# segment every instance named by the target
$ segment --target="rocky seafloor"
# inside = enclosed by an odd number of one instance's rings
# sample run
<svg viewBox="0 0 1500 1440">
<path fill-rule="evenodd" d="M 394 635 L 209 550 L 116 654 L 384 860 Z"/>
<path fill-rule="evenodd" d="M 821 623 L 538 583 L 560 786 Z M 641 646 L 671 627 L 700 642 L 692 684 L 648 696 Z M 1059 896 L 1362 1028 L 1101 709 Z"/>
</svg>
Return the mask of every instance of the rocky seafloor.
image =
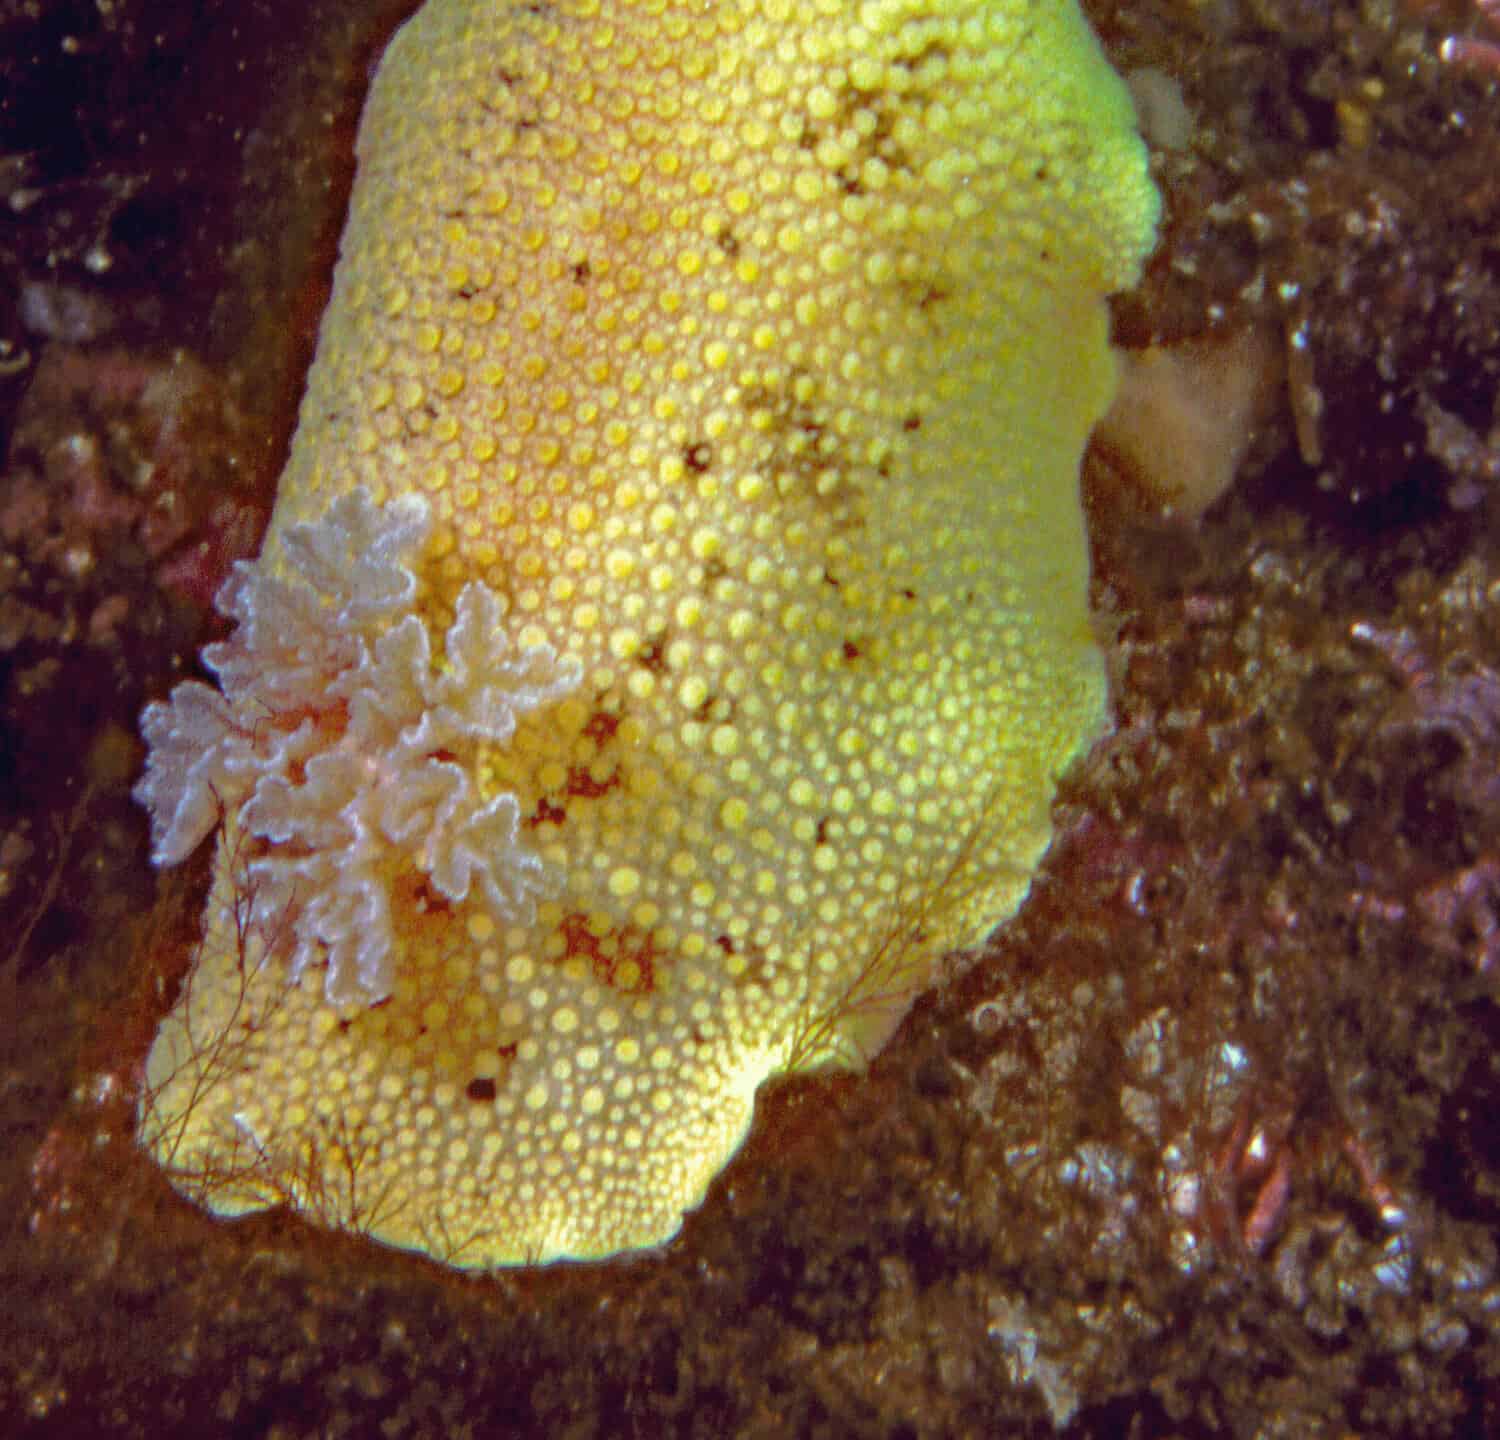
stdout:
<svg viewBox="0 0 1500 1440">
<path fill-rule="evenodd" d="M 141 759 L 135 716 L 193 663 L 217 581 L 263 526 L 327 284 L 367 69 L 404 6 L 381 0 L 181 6 L 137 0 L 38 7 L 2 0 L 0 51 L 0 1072 L 0 1434 L 33 1436 L 1182 1436 L 1484 1436 L 1500 1431 L 1500 30 L 1481 6 L 1245 0 L 1198 6 L 1121 0 L 1090 11 L 1140 100 L 1168 210 L 1161 252 L 1115 316 L 1128 379 L 1085 469 L 1100 616 L 1110 649 L 1117 723 L 1058 798 L 1059 837 L 1020 916 L 919 1006 L 868 1076 L 798 1080 L 767 1091 L 752 1139 L 668 1249 L 621 1262 L 468 1276 L 276 1213 L 217 1223 L 178 1199 L 132 1142 L 133 1077 L 164 1003 L 160 956 L 187 953 L 205 874 L 155 875 L 130 789 Z"/>
</svg>

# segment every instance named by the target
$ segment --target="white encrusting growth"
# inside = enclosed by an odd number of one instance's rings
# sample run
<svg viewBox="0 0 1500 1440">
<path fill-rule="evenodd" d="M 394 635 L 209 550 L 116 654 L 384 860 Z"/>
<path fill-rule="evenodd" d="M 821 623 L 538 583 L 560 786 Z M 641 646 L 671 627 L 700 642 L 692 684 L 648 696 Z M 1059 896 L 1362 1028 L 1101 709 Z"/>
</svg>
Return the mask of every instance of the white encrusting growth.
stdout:
<svg viewBox="0 0 1500 1440">
<path fill-rule="evenodd" d="M 477 898 L 500 921 L 529 923 L 535 899 L 550 888 L 542 860 L 522 838 L 520 805 L 510 792 L 483 798 L 473 770 L 478 747 L 509 742 L 519 715 L 560 698 L 578 686 L 579 669 L 543 644 L 514 649 L 506 634 L 499 597 L 481 581 L 462 589 L 439 657 L 433 656 L 428 627 L 414 610 L 418 587 L 413 565 L 431 526 L 426 501 L 410 496 L 379 509 L 362 487 L 338 500 L 319 522 L 291 527 L 283 545 L 291 580 L 278 580 L 259 563 L 240 562 L 216 599 L 219 610 L 239 625 L 232 637 L 203 651 L 223 691 L 189 680 L 142 717 L 150 754 L 135 796 L 150 811 L 156 864 L 177 864 L 211 833 L 225 813 L 237 814 L 242 878 L 251 929 L 286 957 L 292 980 L 326 959 L 325 996 L 335 1005 L 377 1002 L 391 993 L 394 977 L 390 895 L 395 877 L 414 868 L 449 902 Z"/>
</svg>

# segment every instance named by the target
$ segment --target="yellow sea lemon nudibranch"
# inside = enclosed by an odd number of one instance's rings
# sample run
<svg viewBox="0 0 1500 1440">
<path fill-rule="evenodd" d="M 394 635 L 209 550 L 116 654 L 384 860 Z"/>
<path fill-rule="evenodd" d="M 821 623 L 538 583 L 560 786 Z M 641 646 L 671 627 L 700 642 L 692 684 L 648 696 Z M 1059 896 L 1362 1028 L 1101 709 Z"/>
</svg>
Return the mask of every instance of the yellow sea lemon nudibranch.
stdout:
<svg viewBox="0 0 1500 1440">
<path fill-rule="evenodd" d="M 202 948 L 149 1057 L 141 1137 L 181 1189 L 222 1215 L 278 1204 L 467 1266 L 605 1255 L 667 1240 L 745 1135 L 760 1081 L 789 1067 L 857 1062 L 884 1038 L 943 950 L 973 942 L 1018 906 L 1047 838 L 1054 780 L 1104 723 L 1104 672 L 1089 626 L 1078 460 L 1114 385 L 1104 295 L 1134 280 L 1158 209 L 1127 97 L 1071 0 L 543 0 L 429 0 L 386 51 L 360 129 L 358 176 L 331 302 L 262 557 L 238 568 L 219 599 L 238 630 L 204 654 L 220 688 L 189 681 L 144 717 L 156 860 L 169 865 L 222 825 Z"/>
</svg>

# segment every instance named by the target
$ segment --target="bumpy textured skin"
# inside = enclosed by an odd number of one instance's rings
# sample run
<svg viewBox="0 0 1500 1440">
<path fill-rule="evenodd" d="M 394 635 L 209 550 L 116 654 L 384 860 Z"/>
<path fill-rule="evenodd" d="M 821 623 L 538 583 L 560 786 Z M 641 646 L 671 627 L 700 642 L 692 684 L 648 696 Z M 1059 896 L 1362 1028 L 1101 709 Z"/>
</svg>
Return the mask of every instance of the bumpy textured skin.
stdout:
<svg viewBox="0 0 1500 1440">
<path fill-rule="evenodd" d="M 429 508 L 408 602 L 440 656 L 467 584 L 483 584 L 508 653 L 547 655 L 574 684 L 517 713 L 510 739 L 433 750 L 381 731 L 428 766 L 461 767 L 471 807 L 515 797 L 517 856 L 539 856 L 549 883 L 528 919 L 432 883 L 433 861 L 387 837 L 370 870 L 388 879 L 389 995 L 376 1005 L 289 963 L 253 892 L 278 837 L 227 806 L 202 954 L 151 1055 L 142 1136 L 184 1189 L 224 1214 L 280 1202 L 466 1266 L 605 1254 L 666 1240 L 743 1137 L 760 1080 L 785 1067 L 858 1059 L 886 1035 L 942 950 L 974 941 L 1017 906 L 1048 835 L 1053 779 L 1101 729 L 1105 684 L 1086 609 L 1087 558 L 1077 488 L 1079 453 L 1113 386 L 1103 295 L 1131 282 L 1151 241 L 1157 205 L 1127 99 L 1070 0 L 542 0 L 430 0 L 385 54 L 361 130 L 359 174 L 331 304 L 260 570 L 268 584 L 296 580 L 292 536 L 338 549 L 336 501 L 360 493 L 377 508 L 417 495 Z M 357 847 L 395 790 L 391 764 L 366 761 L 382 803 L 358 808 L 340 780 L 337 843 Z M 164 758 L 153 783 L 165 803 L 200 827 L 212 808 Z M 340 746 L 354 729 L 338 699 L 309 688 L 297 705 Z M 318 833 L 303 795 L 296 864 Z"/>
</svg>

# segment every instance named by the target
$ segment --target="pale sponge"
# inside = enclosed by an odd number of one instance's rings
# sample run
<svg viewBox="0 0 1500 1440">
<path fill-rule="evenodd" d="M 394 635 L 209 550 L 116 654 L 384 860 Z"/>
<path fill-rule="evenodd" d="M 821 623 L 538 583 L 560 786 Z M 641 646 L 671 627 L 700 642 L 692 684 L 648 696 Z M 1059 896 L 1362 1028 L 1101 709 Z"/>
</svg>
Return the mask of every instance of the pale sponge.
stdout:
<svg viewBox="0 0 1500 1440">
<path fill-rule="evenodd" d="M 1127 98 L 1070 0 L 558 0 L 540 5 L 430 0 L 385 54 L 361 130 L 358 178 L 331 303 L 263 557 L 237 571 L 219 602 L 239 629 L 204 655 L 224 693 L 190 682 L 145 718 L 151 756 L 143 785 L 161 864 L 176 861 L 223 820 L 202 948 L 150 1055 L 141 1136 L 181 1189 L 223 1214 L 279 1203 L 466 1266 L 605 1254 L 667 1240 L 744 1136 L 759 1082 L 779 1069 L 860 1060 L 885 1038 L 944 950 L 973 942 L 1017 907 L 1047 839 L 1054 780 L 1105 722 L 1104 669 L 1090 632 L 1078 458 L 1114 386 L 1104 295 L 1131 282 L 1152 239 L 1157 204 Z"/>
</svg>

